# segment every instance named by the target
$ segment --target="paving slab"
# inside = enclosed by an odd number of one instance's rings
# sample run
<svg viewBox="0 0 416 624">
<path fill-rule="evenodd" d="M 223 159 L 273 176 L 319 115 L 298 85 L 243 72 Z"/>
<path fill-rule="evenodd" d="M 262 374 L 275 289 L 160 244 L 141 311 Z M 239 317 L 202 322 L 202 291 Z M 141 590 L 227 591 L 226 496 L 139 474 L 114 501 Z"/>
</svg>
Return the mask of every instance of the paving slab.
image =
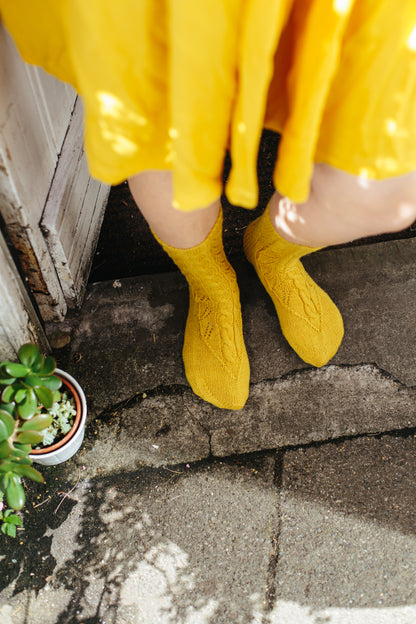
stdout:
<svg viewBox="0 0 416 624">
<path fill-rule="evenodd" d="M 282 462 L 281 521 L 278 543 L 279 558 L 276 567 L 275 605 L 269 615 L 269 623 L 302 624 L 410 624 L 416 620 L 416 488 L 414 477 L 416 466 L 416 440 L 414 435 L 403 437 L 386 435 L 379 438 L 369 437 L 286 451 Z"/>
<path fill-rule="evenodd" d="M 42 469 L 48 483 L 31 487 L 24 526 L 16 541 L 6 540 L 0 554 L 0 624 L 331 624 L 412 624 L 416 620 L 415 439 L 410 432 L 416 425 L 415 296 L 415 239 L 349 249 L 327 250 L 305 260 L 309 270 L 340 306 L 347 334 L 335 359 L 321 370 L 305 366 L 283 340 L 271 303 L 249 266 L 238 266 L 246 340 L 252 368 L 251 398 L 239 413 L 216 409 L 193 395 L 182 372 L 181 352 L 187 305 L 186 283 L 177 273 L 91 285 L 83 309 L 50 330 L 70 334 L 69 346 L 56 352 L 59 365 L 75 375 L 87 392 L 90 413 L 85 442 L 78 456 L 61 466 Z M 234 453 L 262 451 L 245 457 Z M 381 435 L 396 430 L 402 434 Z"/>
<path fill-rule="evenodd" d="M 186 281 L 179 272 L 104 282 L 90 285 L 82 310 L 68 319 L 66 323 L 51 325 L 50 332 L 60 328 L 71 333 L 71 346 L 63 359 L 84 383 L 93 400 L 94 410 L 98 411 L 132 396 L 132 391 L 145 392 L 155 386 L 186 383 L 181 360 L 181 355 L 188 300 Z M 331 363 L 348 364 L 374 363 L 408 386 L 416 385 L 416 364 L 413 352 L 416 336 L 416 321 L 413 313 L 416 296 L 416 275 L 414 269 L 416 254 L 416 238 L 348 248 L 324 250 L 304 258 L 305 266 L 322 287 L 326 289 L 341 310 L 344 319 L 345 335 L 342 345 Z M 236 267 L 241 294 L 245 339 L 250 358 L 252 382 L 281 377 L 291 371 L 305 369 L 305 363 L 297 357 L 282 336 L 272 303 L 249 264 L 242 263 Z"/>
<path fill-rule="evenodd" d="M 24 532 L 19 533 L 19 544 L 10 539 L 0 557 L 0 621 L 4 624 L 179 624 L 250 624 L 256 613 L 264 613 L 270 577 L 270 562 L 274 556 L 273 539 L 278 523 L 278 492 L 274 483 L 274 454 L 266 456 L 181 466 L 115 473 L 110 477 L 90 479 L 83 472 L 67 498 L 62 495 L 66 488 L 58 468 L 47 469 L 47 490 L 39 489 L 30 503 L 31 510 Z"/>
<path fill-rule="evenodd" d="M 125 469 L 141 463 L 158 465 L 308 443 L 348 435 L 382 432 L 416 426 L 416 359 L 413 354 L 416 341 L 416 278 L 414 269 L 416 257 L 416 238 L 357 247 L 326 250 L 304 259 L 308 270 L 331 295 L 341 310 L 345 325 L 345 338 L 337 354 L 327 366 L 317 370 L 305 365 L 290 348 L 282 336 L 272 303 L 249 265 L 241 264 L 237 269 L 241 292 L 245 337 L 251 365 L 251 387 L 249 400 L 244 408 L 236 412 L 218 409 L 193 396 L 184 376 L 181 354 L 188 299 L 186 282 L 179 272 L 92 284 L 82 309 L 58 328 L 70 334 L 72 340 L 66 350 L 56 353 L 60 366 L 73 374 L 85 388 L 89 403 L 91 428 L 88 437 L 96 457 L 105 456 L 108 470 Z"/>
<path fill-rule="evenodd" d="M 347 367 L 331 366 L 319 370 L 313 369 L 296 372 L 284 378 L 253 384 L 250 399 L 238 418 L 233 411 L 216 409 L 199 399 L 185 385 L 153 390 L 149 394 L 143 393 L 95 418 L 89 423 L 82 453 L 74 459 L 78 466 L 86 464 L 91 477 L 142 466 L 159 466 L 289 446 L 348 436 L 355 436 L 361 432 L 374 433 L 410 428 L 416 421 L 416 393 L 373 365 Z M 73 469 L 72 464 L 68 469 L 69 474 Z"/>
</svg>

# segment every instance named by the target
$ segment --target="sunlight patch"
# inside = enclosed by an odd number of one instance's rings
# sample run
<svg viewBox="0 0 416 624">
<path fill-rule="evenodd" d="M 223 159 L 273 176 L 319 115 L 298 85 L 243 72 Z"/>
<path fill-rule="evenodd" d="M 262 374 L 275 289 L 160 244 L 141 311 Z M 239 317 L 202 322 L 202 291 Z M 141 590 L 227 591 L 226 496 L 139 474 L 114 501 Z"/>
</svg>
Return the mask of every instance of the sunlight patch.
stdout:
<svg viewBox="0 0 416 624">
<path fill-rule="evenodd" d="M 130 121 L 138 126 L 143 127 L 148 124 L 148 120 L 143 115 L 137 114 L 137 112 L 126 106 L 124 102 L 113 94 L 108 92 L 99 91 L 96 95 L 99 105 L 99 112 L 104 117 L 109 117 L 117 119 L 126 120 Z"/>
<path fill-rule="evenodd" d="M 334 0 L 333 7 L 336 13 L 340 15 L 345 15 L 349 12 L 352 2 L 352 0 Z"/>
<path fill-rule="evenodd" d="M 397 131 L 397 123 L 395 119 L 389 118 L 390 119 L 386 119 L 385 124 L 387 134 L 392 135 L 394 135 Z"/>
<path fill-rule="evenodd" d="M 111 93 L 102 92 L 98 92 L 97 96 L 100 106 L 100 111 L 102 115 L 117 117 L 121 115 L 122 107 L 121 101 Z"/>
<path fill-rule="evenodd" d="M 109 130 L 105 130 L 103 133 L 103 138 L 110 143 L 113 151 L 121 155 L 131 156 L 139 150 L 136 144 L 125 136 Z"/>
<path fill-rule="evenodd" d="M 411 32 L 409 37 L 407 41 L 407 46 L 411 51 L 416 52 L 416 24 Z"/>
<path fill-rule="evenodd" d="M 416 605 L 387 608 L 329 608 L 321 610 L 317 610 L 313 608 L 299 605 L 293 602 L 279 601 L 269 616 L 269 620 L 270 624 L 306 624 L 328 623 L 333 624 L 413 624 L 416 620 Z"/>
</svg>

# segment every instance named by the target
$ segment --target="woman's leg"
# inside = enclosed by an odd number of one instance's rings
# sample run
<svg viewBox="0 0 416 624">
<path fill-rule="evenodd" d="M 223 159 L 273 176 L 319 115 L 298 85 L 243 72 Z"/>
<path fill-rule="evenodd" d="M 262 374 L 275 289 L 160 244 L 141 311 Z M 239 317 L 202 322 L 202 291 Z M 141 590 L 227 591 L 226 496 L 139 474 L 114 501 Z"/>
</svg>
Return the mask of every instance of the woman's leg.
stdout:
<svg viewBox="0 0 416 624">
<path fill-rule="evenodd" d="M 402 230 L 411 225 L 416 218 L 416 172 L 405 175 L 378 181 L 359 178 L 325 164 L 315 165 L 310 197 L 305 203 L 295 204 L 276 192 L 270 202 L 270 217 L 277 232 L 288 241 L 302 245 L 313 247 L 322 247 L 349 242 L 364 237 Z"/>
<path fill-rule="evenodd" d="M 131 192 L 136 203 L 153 232 L 165 243 L 174 247 L 183 249 L 193 247 L 205 240 L 217 220 L 220 209 L 220 203 L 219 199 L 207 207 L 202 207 L 191 212 L 183 212 L 172 207 L 172 176 L 170 171 L 158 171 L 152 170 L 135 175 L 128 180 Z"/>
<path fill-rule="evenodd" d="M 327 165 L 316 165 L 308 201 L 302 204 L 296 204 L 275 193 L 264 215 L 249 226 L 245 235 L 245 251 L 275 305 L 283 333 L 291 346 L 303 360 L 316 366 L 321 366 L 329 361 L 338 349 L 343 337 L 343 323 L 340 313 L 328 295 L 317 286 L 303 268 L 301 257 L 328 245 L 344 243 L 365 236 L 403 229 L 411 224 L 416 217 L 416 173 L 377 182 L 358 178 Z"/>
<path fill-rule="evenodd" d="M 207 207 L 190 212 L 180 212 L 172 207 L 172 192 L 171 173 L 164 171 L 148 171 L 129 179 L 130 189 L 137 204 L 159 242 L 185 276 L 189 285 L 189 310 L 184 337 L 183 356 L 186 376 L 194 392 L 205 400 L 221 408 L 242 409 L 248 397 L 249 387 L 249 365 L 243 338 L 239 293 L 235 274 L 225 255 L 222 243 L 222 212 L 219 200 Z"/>
</svg>

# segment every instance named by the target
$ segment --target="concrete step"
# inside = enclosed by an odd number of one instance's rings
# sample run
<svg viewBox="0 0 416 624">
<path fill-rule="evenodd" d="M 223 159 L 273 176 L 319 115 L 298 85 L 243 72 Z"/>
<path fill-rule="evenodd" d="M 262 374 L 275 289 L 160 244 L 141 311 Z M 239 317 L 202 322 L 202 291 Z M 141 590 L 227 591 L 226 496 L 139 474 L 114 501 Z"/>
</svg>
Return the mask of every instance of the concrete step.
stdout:
<svg viewBox="0 0 416 624">
<path fill-rule="evenodd" d="M 72 334 L 69 348 L 57 356 L 60 367 L 68 369 L 84 387 L 89 400 L 90 422 L 85 449 L 93 463 L 100 461 L 103 470 L 130 469 L 137 465 L 157 466 L 303 444 L 354 435 L 399 430 L 416 426 L 415 380 L 416 376 L 416 327 L 414 312 L 416 301 L 416 278 L 415 273 L 416 239 L 410 239 L 351 248 L 324 250 L 305 259 L 306 268 L 339 306 L 345 322 L 345 337 L 340 349 L 329 365 L 317 370 L 306 366 L 289 347 L 281 333 L 273 306 L 251 267 L 244 263 L 237 267 L 241 293 L 245 337 L 251 365 L 251 391 L 246 407 L 237 412 L 218 409 L 194 396 L 184 377 L 181 353 L 187 306 L 187 285 L 181 274 L 171 273 L 98 283 L 90 286 L 83 308 L 59 328 Z"/>
</svg>

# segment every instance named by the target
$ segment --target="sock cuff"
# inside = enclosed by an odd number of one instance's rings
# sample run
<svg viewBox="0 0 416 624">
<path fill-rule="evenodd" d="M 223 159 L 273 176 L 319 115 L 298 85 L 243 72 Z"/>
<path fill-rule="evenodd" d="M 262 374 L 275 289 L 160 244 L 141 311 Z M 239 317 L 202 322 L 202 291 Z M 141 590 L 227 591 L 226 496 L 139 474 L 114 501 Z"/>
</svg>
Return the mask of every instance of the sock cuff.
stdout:
<svg viewBox="0 0 416 624">
<path fill-rule="evenodd" d="M 260 218 L 262 223 L 262 230 L 260 235 L 267 238 L 270 242 L 275 241 L 279 241 L 280 245 L 286 247 L 288 253 L 293 253 L 293 256 L 300 258 L 300 257 L 319 251 L 323 247 L 312 247 L 296 243 L 288 240 L 276 230 L 272 222 L 270 212 L 270 204 L 268 204 L 263 214 Z"/>
</svg>

